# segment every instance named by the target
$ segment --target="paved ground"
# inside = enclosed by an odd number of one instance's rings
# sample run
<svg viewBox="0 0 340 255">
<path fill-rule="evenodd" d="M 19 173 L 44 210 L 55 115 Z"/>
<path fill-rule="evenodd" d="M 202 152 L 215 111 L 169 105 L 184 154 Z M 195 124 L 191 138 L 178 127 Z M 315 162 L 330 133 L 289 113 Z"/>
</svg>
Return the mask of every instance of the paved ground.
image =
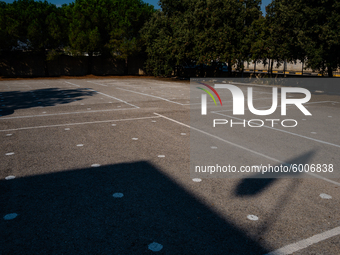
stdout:
<svg viewBox="0 0 340 255">
<path fill-rule="evenodd" d="M 190 142 L 190 133 L 198 131 L 190 130 L 190 110 L 189 82 L 140 78 L 108 78 L 104 79 L 65 79 L 9 80 L 0 82 L 0 192 L 0 254 L 154 254 L 308 254 L 340 254 L 340 179 L 303 178 L 305 179 L 205 179 L 200 182 L 194 182 L 189 174 Z M 317 118 L 312 122 L 306 122 L 290 133 L 264 128 L 254 134 L 251 143 L 243 132 L 234 131 L 228 135 L 229 145 L 235 152 L 228 156 L 236 162 L 261 159 L 261 154 L 282 160 L 294 159 L 311 151 L 317 151 L 313 157 L 339 162 L 339 109 L 340 95 L 313 93 L 310 107 Z M 224 143 L 211 136 L 204 135 L 207 145 Z M 269 92 L 267 88 L 256 88 L 259 98 Z M 271 137 L 272 144 L 268 146 L 263 140 L 264 135 Z M 219 112 L 218 118 L 225 116 L 226 112 Z"/>
</svg>

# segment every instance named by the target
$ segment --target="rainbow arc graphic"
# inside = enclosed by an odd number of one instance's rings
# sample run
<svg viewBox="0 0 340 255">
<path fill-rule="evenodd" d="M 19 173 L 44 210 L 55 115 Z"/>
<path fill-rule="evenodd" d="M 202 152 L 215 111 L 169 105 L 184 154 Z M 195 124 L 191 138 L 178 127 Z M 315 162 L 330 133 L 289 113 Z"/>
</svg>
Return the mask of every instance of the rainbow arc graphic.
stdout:
<svg viewBox="0 0 340 255">
<path fill-rule="evenodd" d="M 210 89 L 210 90 L 214 92 L 214 93 L 218 98 L 221 105 L 222 107 L 222 102 L 220 97 L 216 90 L 211 86 L 207 84 L 199 82 L 199 84 L 203 85 Z M 206 89 L 198 87 L 197 88 L 202 90 L 206 92 L 213 100 L 215 104 L 216 105 L 217 105 L 216 101 L 214 97 L 210 91 Z"/>
</svg>

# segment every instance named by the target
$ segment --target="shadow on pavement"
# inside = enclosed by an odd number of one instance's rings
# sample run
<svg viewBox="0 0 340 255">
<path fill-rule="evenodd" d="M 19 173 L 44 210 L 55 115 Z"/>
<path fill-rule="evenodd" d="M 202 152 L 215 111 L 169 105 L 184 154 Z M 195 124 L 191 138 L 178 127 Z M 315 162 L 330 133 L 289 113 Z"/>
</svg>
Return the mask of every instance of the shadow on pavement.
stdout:
<svg viewBox="0 0 340 255">
<path fill-rule="evenodd" d="M 150 243 L 156 242 L 162 244 L 164 248 L 156 254 L 238 254 L 242 255 L 265 254 L 269 251 L 252 239 L 243 231 L 217 214 L 151 164 L 143 162 L 138 162 L 112 165 L 47 174 L 0 181 L 1 211 L 0 225 L 1 233 L 0 244 L 1 254 L 155 254 L 147 248 Z M 10 213 L 18 213 L 17 217 L 11 220 L 6 220 L 2 217 Z M 123 193 L 124 197 L 118 198 L 112 197 L 114 193 Z"/>
<path fill-rule="evenodd" d="M 0 92 L 0 116 L 4 116 L 12 114 L 18 109 L 24 109 L 36 107 L 43 107 L 52 106 L 60 104 L 65 104 L 73 102 L 75 100 L 81 100 L 86 96 L 92 96 L 95 92 L 90 90 L 84 89 L 73 89 L 61 90 L 57 88 L 50 88 L 48 89 L 41 89 L 29 91 L 24 92 L 20 91 Z"/>
<path fill-rule="evenodd" d="M 267 172 L 263 174 L 261 173 L 257 173 L 253 176 L 251 178 L 247 178 L 241 179 L 234 192 L 234 195 L 239 197 L 246 196 L 253 196 L 258 195 L 282 178 L 298 178 L 302 173 L 298 171 L 296 172 L 290 171 L 292 172 L 275 172 L 273 173 Z M 313 156 L 315 152 L 314 151 L 310 151 L 303 154 L 293 159 L 289 160 L 289 164 L 297 164 L 295 165 L 303 164 L 307 164 Z M 273 167 L 279 167 L 282 165 L 273 165 Z"/>
</svg>

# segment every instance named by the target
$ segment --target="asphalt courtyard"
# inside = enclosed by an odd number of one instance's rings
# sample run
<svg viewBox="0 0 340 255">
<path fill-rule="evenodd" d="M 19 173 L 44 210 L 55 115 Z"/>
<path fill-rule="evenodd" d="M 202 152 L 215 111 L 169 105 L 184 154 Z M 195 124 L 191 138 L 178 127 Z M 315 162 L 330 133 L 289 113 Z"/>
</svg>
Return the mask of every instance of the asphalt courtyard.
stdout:
<svg viewBox="0 0 340 255">
<path fill-rule="evenodd" d="M 340 178 L 329 178 L 322 176 L 307 178 L 250 179 L 220 178 L 193 180 L 189 170 L 190 160 L 190 134 L 198 131 L 209 148 L 216 150 L 221 143 L 233 148 L 233 153 L 227 155 L 237 162 L 277 159 L 284 161 L 303 155 L 322 161 L 339 163 L 334 165 L 334 170 L 339 171 L 340 141 L 339 131 L 340 117 L 340 95 L 314 91 L 307 109 L 313 111 L 314 120 L 299 116 L 299 128 L 288 132 L 283 128 L 259 128 L 251 141 L 243 129 L 234 130 L 225 138 L 219 138 L 211 133 L 190 128 L 190 108 L 195 104 L 198 110 L 200 105 L 190 100 L 190 82 L 149 78 L 104 78 L 98 79 L 19 79 L 0 80 L 0 254 L 235 254 L 239 255 L 256 254 L 317 254 L 340 255 Z M 271 91 L 269 87 L 255 87 L 256 99 L 267 98 Z M 215 112 L 217 118 L 230 117 L 231 103 L 228 110 Z M 263 142 L 266 135 L 271 137 L 270 146 Z M 245 92 L 246 86 L 240 86 Z"/>
</svg>

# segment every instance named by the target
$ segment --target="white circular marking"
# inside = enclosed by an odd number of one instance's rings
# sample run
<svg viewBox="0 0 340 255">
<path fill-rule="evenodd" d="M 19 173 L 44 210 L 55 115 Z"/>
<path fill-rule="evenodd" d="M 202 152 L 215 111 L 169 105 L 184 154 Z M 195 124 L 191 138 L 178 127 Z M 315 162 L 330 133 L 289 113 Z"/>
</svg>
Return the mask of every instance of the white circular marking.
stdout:
<svg viewBox="0 0 340 255">
<path fill-rule="evenodd" d="M 8 156 L 10 155 L 14 155 L 16 153 L 13 152 L 11 152 L 9 153 L 4 154 Z"/>
<path fill-rule="evenodd" d="M 10 180 L 15 178 L 15 176 L 11 175 L 6 177 L 5 176 L 5 180 Z"/>
<path fill-rule="evenodd" d="M 124 196 L 123 193 L 114 193 L 112 196 L 116 198 L 122 198 Z"/>
<path fill-rule="evenodd" d="M 195 179 L 191 179 L 195 182 L 201 182 L 203 180 L 199 178 L 193 178 Z"/>
<path fill-rule="evenodd" d="M 162 251 L 163 245 L 162 245 L 158 243 L 154 242 L 148 245 L 149 250 L 156 252 L 160 251 L 161 249 Z"/>
<path fill-rule="evenodd" d="M 164 155 L 158 155 L 159 158 L 164 158 L 166 156 Z"/>
<path fill-rule="evenodd" d="M 254 215 L 248 215 L 247 217 L 249 220 L 256 221 L 258 220 L 258 217 Z"/>
<path fill-rule="evenodd" d="M 77 147 L 82 147 L 84 145 L 82 144 L 77 144 Z"/>
<path fill-rule="evenodd" d="M 313 134 L 318 134 L 315 132 L 310 132 Z"/>
<path fill-rule="evenodd" d="M 186 133 L 181 133 L 181 135 L 186 135 Z"/>
<path fill-rule="evenodd" d="M 5 221 L 6 220 L 10 220 L 14 219 L 19 215 L 15 213 L 11 213 L 9 214 L 8 214 L 3 217 Z"/>
<path fill-rule="evenodd" d="M 215 146 L 211 146 L 211 149 L 217 149 L 217 147 Z"/>
<path fill-rule="evenodd" d="M 101 165 L 99 164 L 92 164 L 91 167 L 99 167 Z"/>
<path fill-rule="evenodd" d="M 112 124 L 111 126 L 116 126 L 116 124 Z"/>
<path fill-rule="evenodd" d="M 12 136 L 12 134 L 6 134 L 6 136 Z"/>
<path fill-rule="evenodd" d="M 70 128 L 65 128 L 65 130 L 70 130 Z"/>
<path fill-rule="evenodd" d="M 324 193 L 321 193 L 319 196 L 324 199 L 332 199 L 332 196 L 329 195 Z"/>
<path fill-rule="evenodd" d="M 138 140 L 138 138 L 132 138 L 132 140 Z"/>
</svg>

